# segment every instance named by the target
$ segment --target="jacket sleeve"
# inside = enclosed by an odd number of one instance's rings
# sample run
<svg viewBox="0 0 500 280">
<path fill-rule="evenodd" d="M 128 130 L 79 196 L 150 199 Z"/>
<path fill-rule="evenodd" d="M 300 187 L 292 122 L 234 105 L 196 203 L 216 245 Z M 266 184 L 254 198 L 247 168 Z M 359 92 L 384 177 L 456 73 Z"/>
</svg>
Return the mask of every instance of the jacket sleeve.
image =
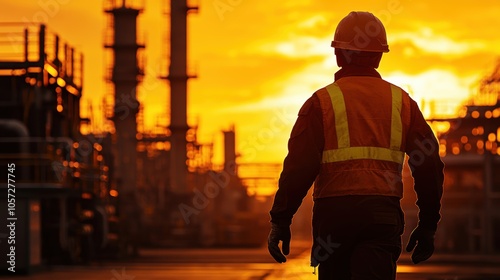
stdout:
<svg viewBox="0 0 500 280">
<path fill-rule="evenodd" d="M 408 161 L 414 180 L 414 189 L 417 195 L 417 205 L 419 209 L 419 226 L 435 231 L 440 218 L 441 199 L 443 191 L 444 174 L 443 173 L 444 165 L 439 156 L 439 145 L 435 136 L 423 116 L 415 101 L 411 100 L 411 120 L 409 132 L 406 141 L 406 153 L 410 156 Z"/>
<path fill-rule="evenodd" d="M 271 222 L 280 225 L 287 226 L 291 224 L 292 217 L 296 212 L 314 181 L 320 169 L 321 159 L 324 143 L 323 123 L 321 109 L 319 101 L 316 95 L 314 95 L 306 101 L 299 112 L 297 120 L 292 130 L 288 145 L 288 154 L 285 159 L 282 172 L 279 179 L 279 185 L 275 197 L 273 206 L 270 212 L 271 218 Z"/>
</svg>

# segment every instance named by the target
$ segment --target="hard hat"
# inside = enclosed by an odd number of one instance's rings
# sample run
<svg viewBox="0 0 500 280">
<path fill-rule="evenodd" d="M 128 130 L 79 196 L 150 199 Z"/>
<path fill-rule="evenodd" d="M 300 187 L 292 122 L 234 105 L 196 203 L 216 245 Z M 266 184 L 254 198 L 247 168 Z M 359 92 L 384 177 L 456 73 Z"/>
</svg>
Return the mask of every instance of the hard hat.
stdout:
<svg viewBox="0 0 500 280">
<path fill-rule="evenodd" d="M 342 19 L 338 25 L 335 32 L 334 39 L 330 45 L 335 48 L 359 51 L 376 52 L 389 52 L 385 28 L 380 20 L 371 13 L 367 12 L 350 12 L 347 16 Z"/>
</svg>

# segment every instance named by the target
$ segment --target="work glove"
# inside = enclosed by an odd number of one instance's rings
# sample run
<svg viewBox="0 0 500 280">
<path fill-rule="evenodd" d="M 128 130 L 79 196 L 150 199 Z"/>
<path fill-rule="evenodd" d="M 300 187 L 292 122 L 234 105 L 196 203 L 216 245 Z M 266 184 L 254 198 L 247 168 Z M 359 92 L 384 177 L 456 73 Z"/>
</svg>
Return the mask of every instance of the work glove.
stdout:
<svg viewBox="0 0 500 280">
<path fill-rule="evenodd" d="M 268 237 L 268 250 L 271 255 L 277 262 L 282 263 L 287 261 L 285 255 L 288 255 L 290 250 L 291 231 L 289 226 L 280 226 L 274 223 L 271 223 L 271 230 Z M 282 250 L 280 250 L 279 245 L 279 241 L 282 241 Z"/>
<path fill-rule="evenodd" d="M 414 249 L 411 257 L 414 264 L 417 264 L 430 258 L 434 251 L 434 237 L 435 231 L 427 229 L 417 226 L 412 232 L 409 239 L 406 249 L 407 252 L 411 252 Z"/>
</svg>

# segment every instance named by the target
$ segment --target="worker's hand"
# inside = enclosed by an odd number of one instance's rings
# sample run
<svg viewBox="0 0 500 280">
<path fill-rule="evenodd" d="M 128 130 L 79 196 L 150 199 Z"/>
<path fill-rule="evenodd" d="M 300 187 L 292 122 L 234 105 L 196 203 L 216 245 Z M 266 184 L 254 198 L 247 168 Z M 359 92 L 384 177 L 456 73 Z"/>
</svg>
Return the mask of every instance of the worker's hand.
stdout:
<svg viewBox="0 0 500 280">
<path fill-rule="evenodd" d="M 406 249 L 407 252 L 411 252 L 414 248 L 415 249 L 412 255 L 412 260 L 415 265 L 430 258 L 434 251 L 434 239 L 435 231 L 427 229 L 417 226 L 412 232 L 409 239 Z"/>
<path fill-rule="evenodd" d="M 274 259 L 280 263 L 286 262 L 286 258 L 285 255 L 288 255 L 290 250 L 290 244 L 291 234 L 289 226 L 280 226 L 274 223 L 271 223 L 271 230 L 268 237 L 268 248 L 269 252 Z M 282 250 L 280 250 L 279 245 L 279 241 L 282 241 Z"/>
</svg>

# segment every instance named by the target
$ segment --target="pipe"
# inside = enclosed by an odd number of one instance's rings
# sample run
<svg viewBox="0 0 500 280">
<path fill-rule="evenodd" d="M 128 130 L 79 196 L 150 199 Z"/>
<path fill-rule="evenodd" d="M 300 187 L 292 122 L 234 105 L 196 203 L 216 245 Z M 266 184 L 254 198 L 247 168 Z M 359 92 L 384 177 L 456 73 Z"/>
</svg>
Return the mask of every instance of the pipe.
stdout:
<svg viewBox="0 0 500 280">
<path fill-rule="evenodd" d="M 29 151 L 28 141 L 23 141 L 23 138 L 28 139 L 29 137 L 29 132 L 27 128 L 21 121 L 14 119 L 0 119 L 0 128 L 4 128 L 7 130 L 16 132 L 19 139 L 15 139 L 19 142 L 20 153 L 28 153 Z M 28 172 L 27 174 L 27 169 L 20 167 L 20 178 L 27 178 Z M 5 140 L 9 141 L 12 137 L 9 137 L 10 139 L 5 139 L 5 137 L 0 137 L 0 141 Z"/>
</svg>

